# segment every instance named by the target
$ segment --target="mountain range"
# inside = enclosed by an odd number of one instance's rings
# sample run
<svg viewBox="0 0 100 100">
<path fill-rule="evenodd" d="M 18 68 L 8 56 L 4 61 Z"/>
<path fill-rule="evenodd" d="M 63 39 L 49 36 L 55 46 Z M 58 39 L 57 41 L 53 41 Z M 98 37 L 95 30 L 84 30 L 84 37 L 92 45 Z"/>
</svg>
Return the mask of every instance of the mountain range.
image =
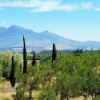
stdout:
<svg viewBox="0 0 100 100">
<path fill-rule="evenodd" d="M 27 50 L 29 51 L 33 50 L 37 52 L 39 52 L 45 50 L 50 50 L 52 48 L 52 44 L 55 43 L 58 50 L 71 49 L 78 49 L 76 48 L 88 49 L 92 48 L 95 49 L 99 49 L 100 47 L 100 42 L 92 41 L 83 41 L 85 42 L 77 41 L 65 38 L 54 33 L 48 32 L 49 31 L 39 32 L 35 32 L 31 30 L 15 25 L 13 25 L 7 28 L 3 27 L 0 27 L 0 50 L 17 50 L 21 51 L 23 46 L 23 36 L 25 37 L 26 41 Z"/>
</svg>

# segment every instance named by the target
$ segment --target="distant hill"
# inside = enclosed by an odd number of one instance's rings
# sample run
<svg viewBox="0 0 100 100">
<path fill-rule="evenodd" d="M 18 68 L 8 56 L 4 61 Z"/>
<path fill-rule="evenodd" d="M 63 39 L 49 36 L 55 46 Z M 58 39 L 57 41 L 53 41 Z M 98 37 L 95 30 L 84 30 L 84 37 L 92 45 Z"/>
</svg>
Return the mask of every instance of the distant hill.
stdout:
<svg viewBox="0 0 100 100">
<path fill-rule="evenodd" d="M 28 51 L 34 50 L 38 52 L 45 50 L 50 50 L 52 47 L 52 43 L 55 43 L 57 47 L 57 49 L 61 50 L 66 49 L 76 49 L 78 48 L 87 49 L 91 48 L 96 49 L 100 48 L 100 42 L 91 41 L 81 42 L 68 39 L 65 38 L 56 34 L 46 31 L 38 33 L 28 29 L 26 29 L 22 27 L 14 25 L 13 25 L 8 28 L 2 27 L 0 27 L 0 50 L 15 50 L 20 51 L 22 50 L 23 42 L 22 44 L 23 40 L 22 42 L 23 35 L 25 36 L 27 48 L 28 48 Z"/>
</svg>

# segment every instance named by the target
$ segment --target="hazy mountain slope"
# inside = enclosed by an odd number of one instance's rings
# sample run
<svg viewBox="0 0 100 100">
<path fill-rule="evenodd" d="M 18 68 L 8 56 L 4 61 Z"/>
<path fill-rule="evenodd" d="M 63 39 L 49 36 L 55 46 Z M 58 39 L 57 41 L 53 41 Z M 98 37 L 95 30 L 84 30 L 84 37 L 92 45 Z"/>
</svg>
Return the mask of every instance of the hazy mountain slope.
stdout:
<svg viewBox="0 0 100 100">
<path fill-rule="evenodd" d="M 41 50 L 46 50 L 51 48 L 52 47 L 52 43 L 56 43 L 58 49 L 69 49 L 84 48 L 84 49 L 89 48 L 100 48 L 100 42 L 89 41 L 83 42 L 76 41 L 68 39 L 67 39 L 56 34 L 51 33 L 47 31 L 39 33 L 37 33 L 31 30 L 23 28 L 19 26 L 14 25 L 8 28 L 0 27 L 0 49 L 4 49 L 8 48 L 12 49 L 13 48 L 17 48 L 18 50 L 19 46 L 21 48 L 23 44 L 22 42 L 23 36 L 24 34 L 26 41 L 26 43 L 27 47 L 33 49 L 43 51 Z"/>
</svg>

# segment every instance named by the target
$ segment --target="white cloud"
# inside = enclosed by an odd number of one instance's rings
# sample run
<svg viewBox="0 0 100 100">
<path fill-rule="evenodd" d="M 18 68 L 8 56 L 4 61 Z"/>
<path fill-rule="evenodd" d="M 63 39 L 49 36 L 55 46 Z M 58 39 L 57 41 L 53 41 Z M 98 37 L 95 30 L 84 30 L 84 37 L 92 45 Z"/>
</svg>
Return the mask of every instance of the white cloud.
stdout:
<svg viewBox="0 0 100 100">
<path fill-rule="evenodd" d="M 4 21 L 0 20 L 0 26 L 6 26 L 7 24 L 7 22 L 3 20 Z"/>
<path fill-rule="evenodd" d="M 59 4 L 59 5 L 55 3 L 56 4 L 47 4 L 49 5 L 45 4 L 44 4 L 39 7 L 33 8 L 33 10 L 31 11 L 36 12 L 43 12 L 56 10 L 57 11 L 71 11 L 76 10 L 77 7 L 73 4 L 67 4 L 63 5 Z"/>
<path fill-rule="evenodd" d="M 83 2 L 79 4 L 78 3 L 68 4 L 61 4 L 61 1 L 57 2 L 57 1 L 54 3 L 50 3 L 52 4 L 47 3 L 49 4 L 44 4 L 38 7 L 32 9 L 34 10 L 31 11 L 36 12 L 41 12 L 46 11 L 44 12 L 49 11 L 57 10 L 62 11 L 70 11 L 81 10 L 79 9 L 84 10 L 92 9 L 94 6 L 95 5 L 91 2 Z"/>
<path fill-rule="evenodd" d="M 76 3 L 69 4 L 65 3 L 67 4 L 62 4 L 62 0 L 25 0 L 27 1 L 21 0 L 15 0 L 12 2 L 0 2 L 0 6 L 1 8 L 8 7 L 15 7 L 30 8 L 31 10 L 31 12 L 45 12 L 57 10 L 60 11 L 71 11 L 83 9 L 86 10 L 93 8 L 94 6 L 92 2 L 88 2 Z"/>
<path fill-rule="evenodd" d="M 80 8 L 86 9 L 90 9 L 94 7 L 94 6 L 93 2 L 86 2 L 88 3 L 82 2 L 80 6 L 82 7 Z"/>
<path fill-rule="evenodd" d="M 95 11 L 100 11 L 100 6 L 99 8 L 95 8 Z"/>
<path fill-rule="evenodd" d="M 53 5 L 58 5 L 59 4 L 61 0 L 34 0 L 24 1 L 22 0 L 18 1 L 16 0 L 12 2 L 0 2 L 0 7 L 23 7 L 21 8 L 25 7 L 28 8 L 39 7 L 45 5 L 50 5 L 48 6 Z"/>
</svg>

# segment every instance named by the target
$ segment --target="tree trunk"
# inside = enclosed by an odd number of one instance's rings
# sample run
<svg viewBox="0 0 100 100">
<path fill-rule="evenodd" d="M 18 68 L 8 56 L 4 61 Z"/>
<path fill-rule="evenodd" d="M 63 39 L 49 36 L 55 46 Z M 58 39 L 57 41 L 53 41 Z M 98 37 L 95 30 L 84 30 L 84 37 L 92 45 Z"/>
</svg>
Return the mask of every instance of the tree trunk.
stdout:
<svg viewBox="0 0 100 100">
<path fill-rule="evenodd" d="M 92 100 L 96 100 L 96 94 L 93 94 L 92 96 Z"/>
<path fill-rule="evenodd" d="M 92 100 L 94 100 L 94 96 L 92 94 Z"/>
<path fill-rule="evenodd" d="M 32 99 L 32 90 L 30 88 L 29 93 L 29 99 Z"/>
<path fill-rule="evenodd" d="M 96 96 L 97 96 L 95 92 L 94 99 L 95 100 L 96 100 Z"/>
<path fill-rule="evenodd" d="M 67 94 L 66 99 L 67 100 L 69 100 L 69 96 Z"/>
<path fill-rule="evenodd" d="M 64 100 L 63 92 L 62 94 L 61 92 L 60 100 Z"/>
</svg>

